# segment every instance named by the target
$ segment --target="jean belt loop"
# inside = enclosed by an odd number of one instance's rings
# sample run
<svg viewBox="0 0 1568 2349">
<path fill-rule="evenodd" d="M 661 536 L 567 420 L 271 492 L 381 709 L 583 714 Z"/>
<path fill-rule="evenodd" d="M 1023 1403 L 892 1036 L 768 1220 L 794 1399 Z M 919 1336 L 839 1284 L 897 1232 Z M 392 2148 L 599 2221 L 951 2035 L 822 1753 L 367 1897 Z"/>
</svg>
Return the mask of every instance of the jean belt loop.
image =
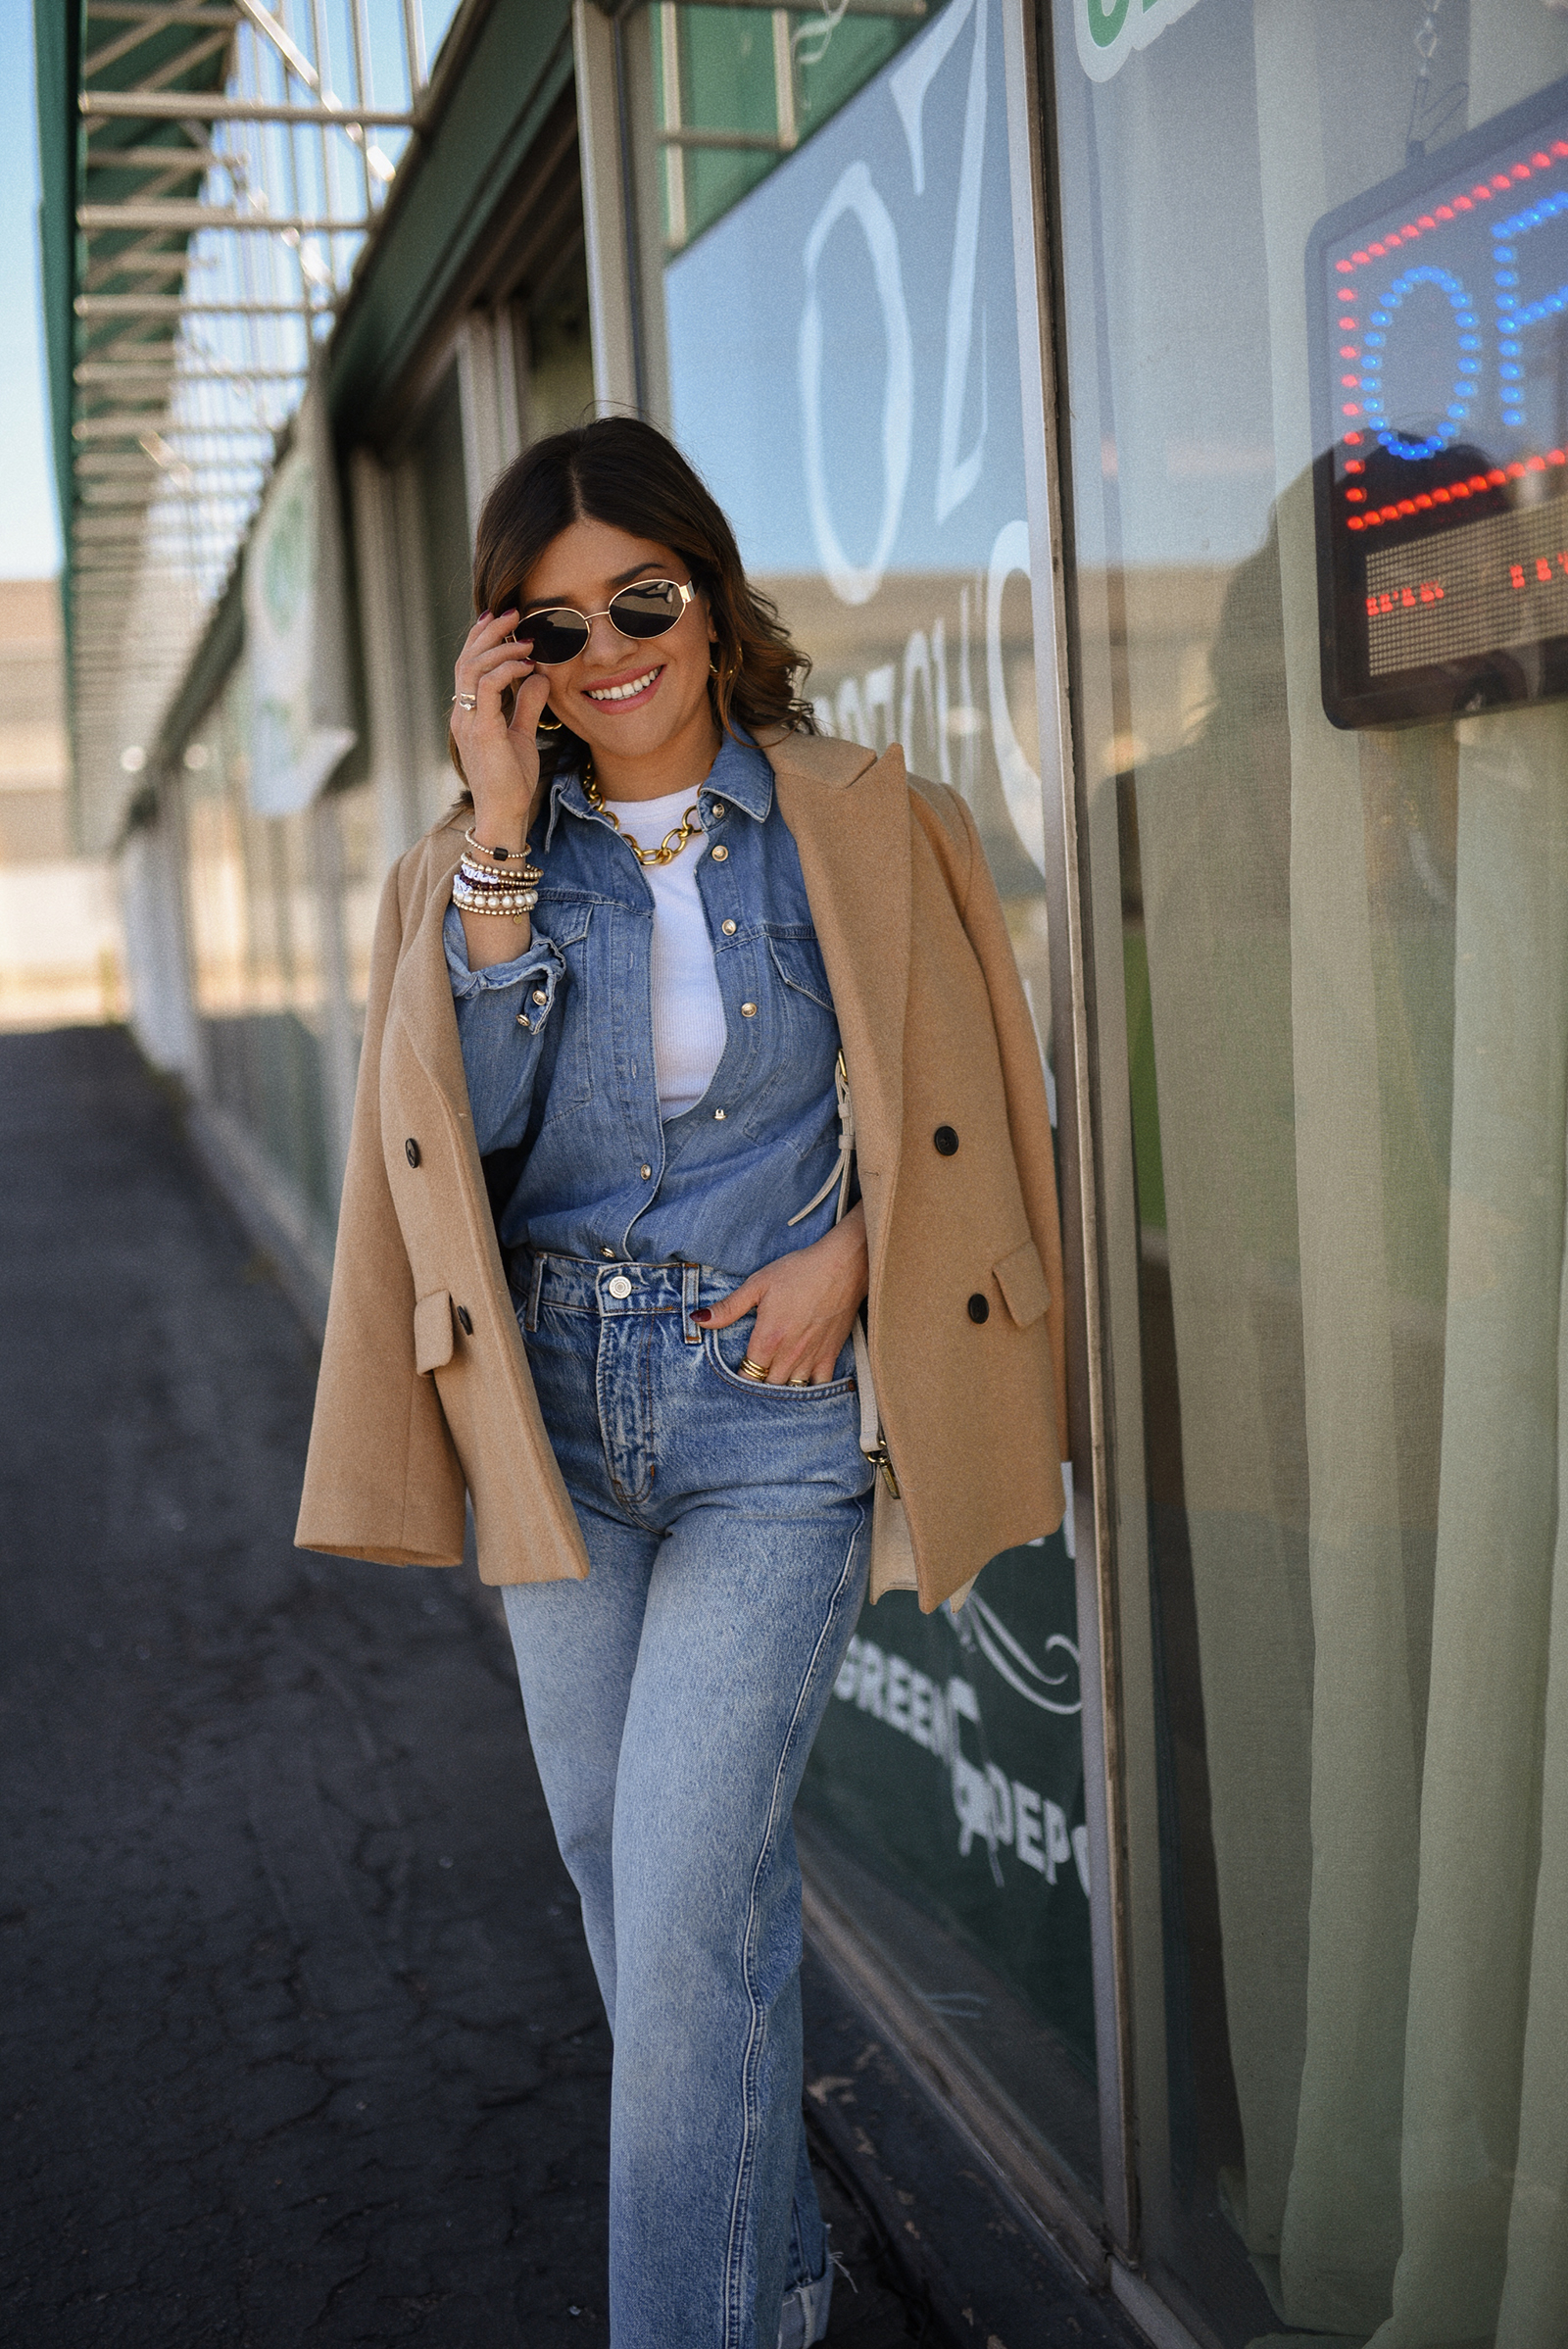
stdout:
<svg viewBox="0 0 1568 2349">
<path fill-rule="evenodd" d="M 538 1326 L 539 1303 L 545 1267 L 545 1255 L 535 1251 L 525 1323 L 528 1334 L 536 1334 Z"/>
<path fill-rule="evenodd" d="M 702 1331 L 695 1318 L 700 1300 L 700 1265 L 683 1261 L 682 1299 L 682 1338 L 687 1345 L 701 1345 Z"/>
</svg>

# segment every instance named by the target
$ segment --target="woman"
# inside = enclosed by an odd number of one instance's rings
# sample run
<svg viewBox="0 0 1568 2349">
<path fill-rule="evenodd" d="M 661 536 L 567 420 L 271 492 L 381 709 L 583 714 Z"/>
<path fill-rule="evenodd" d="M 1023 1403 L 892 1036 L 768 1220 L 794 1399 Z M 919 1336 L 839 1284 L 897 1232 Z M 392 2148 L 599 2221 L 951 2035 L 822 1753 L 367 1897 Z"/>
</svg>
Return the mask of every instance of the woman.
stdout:
<svg viewBox="0 0 1568 2349">
<path fill-rule="evenodd" d="M 678 452 L 643 423 L 608 418 L 534 446 L 495 485 L 478 527 L 474 626 L 457 662 L 452 745 L 470 797 L 396 866 L 381 905 L 332 1296 L 298 1539 L 302 1545 L 404 1563 L 457 1563 L 471 1494 L 482 1577 L 503 1587 L 532 1743 L 613 2031 L 610 2305 L 615 2349 L 770 2349 L 822 2337 L 832 2276 L 801 2127 L 800 1890 L 790 1808 L 866 1588 L 915 1587 L 928 1610 L 962 1589 L 988 1557 L 1059 1522 L 1062 1364 L 1056 1199 L 1040 1055 L 971 816 L 951 790 L 907 781 L 901 757 L 815 739 L 794 682 L 807 665 L 745 576 L 728 523 Z M 857 1378 L 855 1330 L 867 1304 L 870 1369 Z"/>
</svg>

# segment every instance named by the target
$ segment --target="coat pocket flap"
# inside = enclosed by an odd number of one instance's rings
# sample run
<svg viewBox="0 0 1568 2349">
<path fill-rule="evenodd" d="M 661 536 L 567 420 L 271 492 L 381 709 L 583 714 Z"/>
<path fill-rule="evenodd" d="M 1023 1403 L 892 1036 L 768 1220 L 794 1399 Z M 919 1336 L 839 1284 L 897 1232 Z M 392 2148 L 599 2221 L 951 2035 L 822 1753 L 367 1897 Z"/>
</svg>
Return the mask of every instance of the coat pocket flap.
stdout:
<svg viewBox="0 0 1568 2349">
<path fill-rule="evenodd" d="M 1037 1247 L 1033 1241 L 1027 1241 L 995 1265 L 995 1276 L 1012 1319 L 1020 1327 L 1029 1327 L 1045 1313 L 1050 1303 L 1050 1295 Z"/>
<path fill-rule="evenodd" d="M 416 1371 L 420 1373 L 430 1373 L 451 1361 L 454 1349 L 453 1318 L 449 1292 L 438 1292 L 425 1296 L 416 1302 L 414 1319 Z"/>
</svg>

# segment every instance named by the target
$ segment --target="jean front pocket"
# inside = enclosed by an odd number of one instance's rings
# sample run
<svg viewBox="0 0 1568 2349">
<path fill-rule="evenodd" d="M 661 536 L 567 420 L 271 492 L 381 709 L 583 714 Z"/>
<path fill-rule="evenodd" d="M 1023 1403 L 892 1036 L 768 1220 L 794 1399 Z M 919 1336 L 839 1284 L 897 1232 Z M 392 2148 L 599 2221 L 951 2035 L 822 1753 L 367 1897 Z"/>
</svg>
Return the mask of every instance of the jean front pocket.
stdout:
<svg viewBox="0 0 1568 2349">
<path fill-rule="evenodd" d="M 755 1329 L 755 1316 L 748 1315 L 726 1330 L 705 1332 L 705 1348 L 708 1361 L 726 1386 L 749 1394 L 795 1403 L 842 1397 L 857 1392 L 853 1368 L 853 1345 L 849 1344 L 842 1349 L 833 1380 L 819 1384 L 801 1385 L 775 1384 L 742 1374 L 740 1364 L 747 1357 L 747 1346 Z"/>
</svg>

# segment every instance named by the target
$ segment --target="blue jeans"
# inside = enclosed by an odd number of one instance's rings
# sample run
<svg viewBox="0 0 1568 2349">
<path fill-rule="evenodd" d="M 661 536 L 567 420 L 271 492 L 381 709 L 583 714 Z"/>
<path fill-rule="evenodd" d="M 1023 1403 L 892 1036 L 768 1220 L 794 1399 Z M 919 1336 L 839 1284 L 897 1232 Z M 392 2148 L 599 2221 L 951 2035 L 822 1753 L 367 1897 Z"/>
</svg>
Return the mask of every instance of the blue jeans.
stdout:
<svg viewBox="0 0 1568 2349">
<path fill-rule="evenodd" d="M 832 1384 L 810 1389 L 765 1388 L 736 1375 L 753 1320 L 705 1334 L 694 1315 L 738 1284 L 704 1268 L 523 1255 L 514 1271 L 520 1321 L 546 1426 L 584 1532 L 592 1567 L 588 1580 L 509 1587 L 504 1593 L 532 1744 L 562 1853 L 581 1897 L 587 1938 L 612 2031 L 610 2308 L 613 2349 L 775 2349 L 785 2295 L 822 2275 L 828 2262 L 801 2118 L 800 1880 L 791 1805 L 862 1601 L 869 1545 L 871 1471 L 861 1453 L 850 1348 Z"/>
</svg>

